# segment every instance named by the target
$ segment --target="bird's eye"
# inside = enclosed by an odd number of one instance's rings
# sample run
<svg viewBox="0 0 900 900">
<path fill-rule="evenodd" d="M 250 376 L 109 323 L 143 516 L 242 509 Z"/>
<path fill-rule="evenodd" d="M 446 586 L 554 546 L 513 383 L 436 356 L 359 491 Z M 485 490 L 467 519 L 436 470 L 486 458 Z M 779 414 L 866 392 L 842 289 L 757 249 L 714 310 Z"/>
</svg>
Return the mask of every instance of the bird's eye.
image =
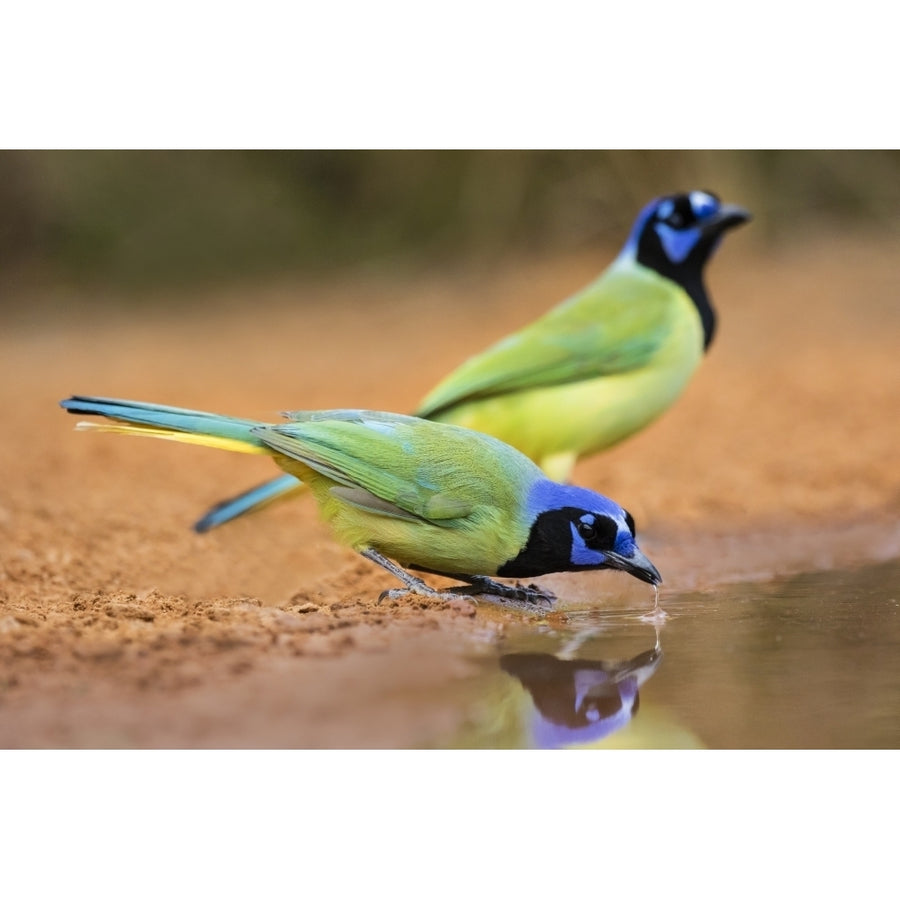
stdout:
<svg viewBox="0 0 900 900">
<path fill-rule="evenodd" d="M 680 228 L 683 226 L 684 222 L 683 216 L 677 212 L 673 212 L 668 218 L 668 223 L 676 228 Z"/>
<path fill-rule="evenodd" d="M 579 521 L 576 526 L 579 534 L 586 542 L 594 538 L 597 534 L 596 529 L 593 524 L 588 523 L 584 521 Z"/>
</svg>

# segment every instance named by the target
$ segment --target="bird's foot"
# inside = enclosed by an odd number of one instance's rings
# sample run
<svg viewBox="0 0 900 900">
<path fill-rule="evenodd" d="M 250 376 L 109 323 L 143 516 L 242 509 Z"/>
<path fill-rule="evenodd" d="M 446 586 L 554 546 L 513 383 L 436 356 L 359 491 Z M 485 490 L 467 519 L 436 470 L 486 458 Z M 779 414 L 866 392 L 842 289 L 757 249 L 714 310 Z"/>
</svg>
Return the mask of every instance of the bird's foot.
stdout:
<svg viewBox="0 0 900 900">
<path fill-rule="evenodd" d="M 504 585 L 485 578 L 475 583 L 454 586 L 442 589 L 432 588 L 423 581 L 409 582 L 406 587 L 383 590 L 378 599 L 379 604 L 386 599 L 394 600 L 414 595 L 437 599 L 448 602 L 461 600 L 478 605 L 480 599 L 508 608 L 514 608 L 529 612 L 536 612 L 543 606 L 552 610 L 556 596 L 533 585 L 526 587 L 519 585 L 514 586 Z"/>
<path fill-rule="evenodd" d="M 361 555 L 390 572 L 403 583 L 405 587 L 385 590 L 380 593 L 376 604 L 382 603 L 386 599 L 400 599 L 412 593 L 420 596 L 439 597 L 441 593 L 436 589 L 432 588 L 421 579 L 398 566 L 390 560 L 371 548 L 367 548 L 361 551 Z"/>
<path fill-rule="evenodd" d="M 500 583 L 484 576 L 471 576 L 464 579 L 468 582 L 468 587 L 464 588 L 455 587 L 449 590 L 482 596 L 486 600 L 506 606 L 513 606 L 533 612 L 545 604 L 548 609 L 553 609 L 556 598 L 555 594 L 544 590 L 534 584 L 524 586 L 518 582 L 512 586 Z"/>
<path fill-rule="evenodd" d="M 418 584 L 408 583 L 406 587 L 401 588 L 387 589 L 381 592 L 377 600 L 377 604 L 381 603 L 386 599 L 394 600 L 406 597 L 411 594 L 433 598 L 437 597 L 443 599 L 441 592 L 428 586 L 424 581 L 420 581 Z"/>
<path fill-rule="evenodd" d="M 456 599 L 477 603 L 477 599 L 471 595 L 466 587 L 441 589 L 433 588 L 422 580 L 405 573 L 407 577 L 404 580 L 405 587 L 389 589 L 382 591 L 377 601 L 378 605 L 386 599 L 395 600 L 413 595 L 448 601 Z"/>
<path fill-rule="evenodd" d="M 451 576 L 465 582 L 466 586 L 455 586 L 440 590 L 431 587 L 421 579 L 411 574 L 371 548 L 365 548 L 360 554 L 384 568 L 404 583 L 404 587 L 382 591 L 378 599 L 379 604 L 386 599 L 399 599 L 411 594 L 450 601 L 455 600 L 465 600 L 477 603 L 478 596 L 488 601 L 533 612 L 543 605 L 552 608 L 556 599 L 555 595 L 532 584 L 524 586 L 517 582 L 514 586 L 499 583 L 486 576 L 476 575 L 472 576 L 458 575 Z"/>
</svg>

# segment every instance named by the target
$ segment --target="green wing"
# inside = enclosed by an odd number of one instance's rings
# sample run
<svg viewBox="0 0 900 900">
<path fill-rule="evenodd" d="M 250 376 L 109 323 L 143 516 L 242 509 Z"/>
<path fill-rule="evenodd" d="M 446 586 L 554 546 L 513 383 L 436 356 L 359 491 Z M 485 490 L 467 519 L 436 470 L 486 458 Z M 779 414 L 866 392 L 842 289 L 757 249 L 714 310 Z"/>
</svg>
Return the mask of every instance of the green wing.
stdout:
<svg viewBox="0 0 900 900">
<path fill-rule="evenodd" d="M 258 428 L 255 432 L 266 445 L 301 462 L 335 483 L 329 491 L 342 501 L 377 514 L 409 520 L 424 520 L 449 525 L 472 512 L 478 499 L 467 464 L 473 450 L 472 441 L 480 446 L 480 436 L 467 439 L 462 430 L 405 416 L 357 411 L 341 411 L 285 414 L 294 421 L 290 424 Z M 442 447 L 440 468 L 435 472 L 428 468 L 426 461 L 435 455 L 429 450 L 436 446 Z"/>
<path fill-rule="evenodd" d="M 465 362 L 427 396 L 417 411 L 418 416 L 431 417 L 450 407 L 468 401 L 599 377 L 645 366 L 669 333 L 674 312 L 673 293 L 680 289 L 643 267 L 621 266 L 609 269 L 596 281 L 533 323 Z"/>
</svg>

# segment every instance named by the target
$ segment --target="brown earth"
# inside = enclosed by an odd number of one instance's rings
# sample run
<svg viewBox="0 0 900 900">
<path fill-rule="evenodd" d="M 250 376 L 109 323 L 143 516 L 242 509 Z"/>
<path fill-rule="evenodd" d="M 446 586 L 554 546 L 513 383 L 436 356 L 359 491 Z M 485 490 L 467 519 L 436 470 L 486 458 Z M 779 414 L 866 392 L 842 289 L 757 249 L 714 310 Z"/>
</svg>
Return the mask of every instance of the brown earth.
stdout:
<svg viewBox="0 0 900 900">
<path fill-rule="evenodd" d="M 471 670 L 474 658 L 521 615 L 489 606 L 409 600 L 375 603 L 392 578 L 332 541 L 309 497 L 286 503 L 202 537 L 188 526 L 210 503 L 278 472 L 268 460 L 160 442 L 76 433 L 56 402 L 73 392 L 133 398 L 274 420 L 281 409 L 353 406 L 405 411 L 462 358 L 537 315 L 592 277 L 609 257 L 601 253 L 506 266 L 502 271 L 388 279 L 376 273 L 345 281 L 234 288 L 183 304 L 174 296 L 141 312 L 94 304 L 63 289 L 19 290 L 0 339 L 0 390 L 6 425 L 0 449 L 0 747 L 408 746 L 433 744 L 454 727 L 453 713 L 426 698 Z M 735 237 L 711 266 L 710 286 L 721 315 L 721 330 L 708 358 L 678 404 L 652 427 L 614 450 L 580 465 L 575 480 L 614 496 L 635 514 L 644 547 L 666 578 L 663 594 L 744 579 L 886 559 L 900 554 L 900 363 L 897 343 L 900 285 L 895 244 L 825 238 L 778 255 L 745 249 Z M 545 578 L 562 599 L 560 607 L 613 604 L 627 591 L 650 603 L 642 587 L 614 572 Z"/>
</svg>

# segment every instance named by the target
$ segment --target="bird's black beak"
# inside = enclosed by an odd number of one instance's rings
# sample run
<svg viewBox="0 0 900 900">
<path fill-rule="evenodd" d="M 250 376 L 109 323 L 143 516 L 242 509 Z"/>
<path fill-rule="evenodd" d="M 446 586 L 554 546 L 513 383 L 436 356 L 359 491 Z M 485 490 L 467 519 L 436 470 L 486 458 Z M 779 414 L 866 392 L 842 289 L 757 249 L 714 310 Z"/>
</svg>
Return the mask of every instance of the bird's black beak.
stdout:
<svg viewBox="0 0 900 900">
<path fill-rule="evenodd" d="M 716 213 L 704 221 L 702 227 L 704 232 L 718 234 L 731 228 L 739 226 L 752 220 L 752 214 L 744 208 L 733 204 L 722 204 Z"/>
<path fill-rule="evenodd" d="M 661 575 L 656 568 L 641 551 L 636 548 L 632 557 L 625 557 L 615 553 L 605 552 L 608 567 L 623 571 L 640 580 L 655 586 L 659 585 L 662 581 Z"/>
</svg>

